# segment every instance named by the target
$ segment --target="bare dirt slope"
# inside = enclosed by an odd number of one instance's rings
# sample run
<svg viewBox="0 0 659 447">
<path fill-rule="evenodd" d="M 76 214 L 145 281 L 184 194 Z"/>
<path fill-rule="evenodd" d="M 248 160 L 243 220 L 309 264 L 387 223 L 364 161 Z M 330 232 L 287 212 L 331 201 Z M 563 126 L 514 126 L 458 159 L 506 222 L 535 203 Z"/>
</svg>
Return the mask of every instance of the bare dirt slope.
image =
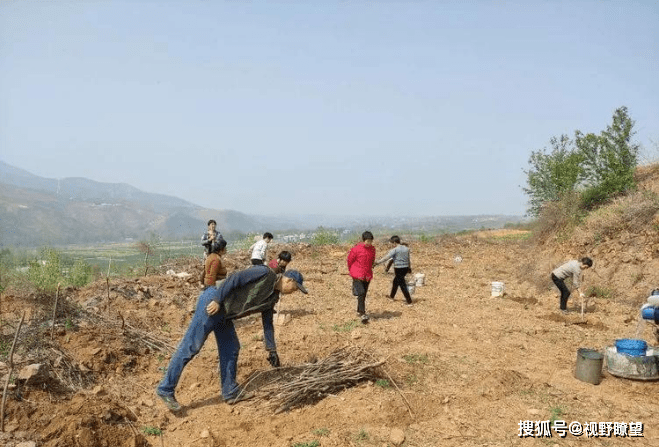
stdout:
<svg viewBox="0 0 659 447">
<path fill-rule="evenodd" d="M 278 313 L 292 316 L 286 324 L 277 326 L 277 341 L 283 366 L 298 365 L 324 358 L 343 346 L 359 346 L 384 362 L 383 369 L 396 384 L 364 382 L 299 409 L 276 414 L 263 396 L 230 407 L 219 398 L 217 355 L 211 335 L 202 352 L 187 366 L 176 394 L 186 410 L 179 416 L 169 413 L 153 393 L 172 352 L 186 328 L 200 287 L 194 280 L 164 274 L 110 282 L 110 307 L 105 279 L 80 290 L 62 291 L 55 329 L 49 326 L 54 300 L 52 296 L 28 296 L 9 291 L 2 298 L 3 339 L 12 339 L 22 312 L 26 313 L 14 359 L 17 370 L 33 363 L 44 363 L 46 372 L 27 381 L 18 380 L 9 388 L 5 409 L 5 432 L 0 434 L 0 444 L 12 447 L 31 440 L 38 446 L 282 446 L 403 446 L 659 445 L 659 432 L 654 421 L 659 405 L 655 397 L 657 383 L 619 379 L 605 372 L 601 384 L 594 385 L 574 379 L 577 348 L 602 349 L 620 338 L 639 336 L 656 345 L 652 324 L 638 326 L 639 306 L 656 275 L 634 257 L 622 263 L 625 247 L 599 246 L 601 254 L 585 282 L 614 290 L 612 298 L 593 298 L 582 321 L 579 311 L 565 316 L 558 312 L 558 295 L 548 278 L 552 265 L 582 254 L 539 247 L 499 233 L 440 238 L 431 242 L 410 244 L 414 272 L 426 274 L 425 285 L 416 289 L 413 307 L 405 307 L 400 293 L 392 303 L 387 297 L 393 276 L 378 268 L 366 302 L 372 322 L 361 326 L 357 321 L 345 259 L 349 246 L 287 246 L 294 254 L 293 267 L 304 273 L 310 293 L 284 296 Z M 518 422 L 551 420 L 552 416 L 570 422 L 643 422 L 643 438 L 587 437 L 520 438 Z M 261 318 L 247 318 L 237 327 L 242 346 L 239 364 L 239 380 L 245 380 L 252 372 L 270 370 L 262 344 Z M 505 281 L 506 295 L 496 298 L 491 297 L 491 281 Z M 632 268 L 646 275 L 636 289 L 626 284 Z M 233 254 L 227 260 L 232 269 L 247 265 L 246 257 Z M 384 240 L 375 242 L 379 257 L 389 248 Z M 180 265 L 176 270 L 197 273 L 194 265 Z M 4 384 L 8 365 L 0 363 L 0 378 Z M 652 252 L 646 265 L 657 260 Z"/>
</svg>

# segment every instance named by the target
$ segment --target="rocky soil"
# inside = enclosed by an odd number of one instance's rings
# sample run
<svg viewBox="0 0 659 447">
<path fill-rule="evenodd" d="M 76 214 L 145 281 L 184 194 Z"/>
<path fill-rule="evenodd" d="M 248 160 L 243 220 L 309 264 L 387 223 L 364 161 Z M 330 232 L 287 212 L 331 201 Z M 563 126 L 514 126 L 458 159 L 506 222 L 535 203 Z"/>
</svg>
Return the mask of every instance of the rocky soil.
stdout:
<svg viewBox="0 0 659 447">
<path fill-rule="evenodd" d="M 167 446 L 273 446 L 443 446 L 613 445 L 659 446 L 659 431 L 654 420 L 659 410 L 656 382 L 620 379 L 604 371 L 599 386 L 574 378 L 578 348 L 603 349 L 621 338 L 642 338 L 655 345 L 654 324 L 639 324 L 639 307 L 654 286 L 659 286 L 659 254 L 641 244 L 614 242 L 559 250 L 526 242 L 513 231 L 498 231 L 410 243 L 414 273 L 425 273 L 425 285 L 416 288 L 413 307 L 406 307 L 400 293 L 393 302 L 387 298 L 393 276 L 379 267 L 367 298 L 370 324 L 359 324 L 345 260 L 349 246 L 274 246 L 270 253 L 286 248 L 295 254 L 291 267 L 303 272 L 310 293 L 284 296 L 279 306 L 281 322 L 277 327 L 278 350 L 284 366 L 304 365 L 324 358 L 343 347 L 357 346 L 383 362 L 381 371 L 387 379 L 364 381 L 301 408 L 276 414 L 264 394 L 232 406 L 220 400 L 216 345 L 211 339 L 185 370 L 176 395 L 185 409 L 179 416 L 169 412 L 153 393 L 171 354 L 186 328 L 200 290 L 197 280 L 200 269 L 196 263 L 180 264 L 173 271 L 189 275 L 151 275 L 135 279 L 103 279 L 82 289 L 67 289 L 59 293 L 55 327 L 51 325 L 55 296 L 6 291 L 0 304 L 4 364 L 0 362 L 0 380 L 4 385 L 10 365 L 6 354 L 24 314 L 13 358 L 14 374 L 7 390 L 1 446 Z M 592 297 L 582 318 L 578 301 L 570 300 L 571 314 L 558 312 L 558 294 L 548 277 L 553 266 L 581 255 L 592 255 L 596 266 L 586 274 L 586 283 L 612 291 L 610 298 Z M 556 420 L 585 423 L 642 423 L 642 436 L 573 436 L 536 436 L 537 421 Z M 237 326 L 241 344 L 239 380 L 244 381 L 254 372 L 271 370 L 263 346 L 260 318 L 249 317 Z M 229 270 L 248 266 L 245 254 L 228 254 Z M 505 296 L 491 297 L 491 281 L 505 282 Z M 379 257 L 389 248 L 385 239 L 375 242 Z M 520 437 L 520 421 L 530 430 Z M 43 365 L 31 371 L 24 368 L 33 364 Z"/>
</svg>

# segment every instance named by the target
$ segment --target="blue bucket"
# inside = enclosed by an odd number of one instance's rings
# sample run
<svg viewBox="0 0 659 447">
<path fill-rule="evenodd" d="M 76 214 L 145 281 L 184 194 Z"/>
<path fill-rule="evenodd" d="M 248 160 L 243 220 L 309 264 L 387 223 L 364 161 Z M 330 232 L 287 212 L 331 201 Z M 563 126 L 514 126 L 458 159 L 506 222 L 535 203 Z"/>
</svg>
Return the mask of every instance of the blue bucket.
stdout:
<svg viewBox="0 0 659 447">
<path fill-rule="evenodd" d="M 647 349 L 647 345 L 646 341 L 638 339 L 620 339 L 616 341 L 616 348 L 618 353 L 623 353 L 632 356 L 645 356 Z"/>
<path fill-rule="evenodd" d="M 655 318 L 655 314 L 656 308 L 651 306 L 649 306 L 642 309 L 642 318 L 646 320 L 654 320 Z"/>
</svg>

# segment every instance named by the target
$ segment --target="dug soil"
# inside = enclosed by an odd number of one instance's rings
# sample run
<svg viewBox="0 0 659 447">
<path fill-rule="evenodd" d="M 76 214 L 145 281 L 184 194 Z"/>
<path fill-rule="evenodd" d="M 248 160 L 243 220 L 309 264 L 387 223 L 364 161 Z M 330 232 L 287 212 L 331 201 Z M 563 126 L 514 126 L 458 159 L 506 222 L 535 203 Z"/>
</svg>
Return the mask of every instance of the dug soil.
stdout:
<svg viewBox="0 0 659 447">
<path fill-rule="evenodd" d="M 0 364 L 0 379 L 4 385 L 11 366 L 6 355 L 24 315 L 13 356 L 13 373 L 6 392 L 0 445 L 107 447 L 132 446 L 272 446 L 455 446 L 602 445 L 659 446 L 657 382 L 617 378 L 603 369 L 600 385 L 575 379 L 577 352 L 582 347 L 601 351 L 621 338 L 644 338 L 650 346 L 656 344 L 654 323 L 639 324 L 639 309 L 656 274 L 659 250 L 616 262 L 614 248 L 595 257 L 595 267 L 586 273 L 585 283 L 612 293 L 591 297 L 582 318 L 579 301 L 570 299 L 568 315 L 558 311 L 558 293 L 548 277 L 553 266 L 586 253 L 554 252 L 525 241 L 523 234 L 499 232 L 437 238 L 431 241 L 410 243 L 413 273 L 424 273 L 425 284 L 415 288 L 412 306 L 406 306 L 400 291 L 393 301 L 388 298 L 393 275 L 378 267 L 367 298 L 368 325 L 359 323 L 345 260 L 349 245 L 320 246 L 282 245 L 269 248 L 270 254 L 286 248 L 295 255 L 291 267 L 303 272 L 309 294 L 294 293 L 281 298 L 275 335 L 283 367 L 311 365 L 342 349 L 358 348 L 380 364 L 377 377 L 346 384 L 345 389 L 318 395 L 301 406 L 278 412 L 277 402 L 257 389 L 255 398 L 231 406 L 220 399 L 216 348 L 212 334 L 200 354 L 188 364 L 176 391 L 184 410 L 173 415 L 153 393 L 172 353 L 187 327 L 199 292 L 199 260 L 170 267 L 176 274 L 153 274 L 135 279 L 104 278 L 84 288 L 62 290 L 59 294 L 54 328 L 51 323 L 56 294 L 38 295 L 6 290 L 0 303 L 4 362 Z M 241 344 L 238 372 L 241 383 L 257 372 L 271 370 L 264 349 L 260 317 L 251 316 L 236 325 Z M 597 422 L 601 433 L 559 436 L 555 430 L 543 433 L 540 421 Z M 248 267 L 248 258 L 241 252 L 227 255 L 229 270 Z M 631 423 L 637 430 L 606 434 L 607 421 L 619 428 Z M 504 296 L 492 297 L 491 282 L 505 282 Z M 18 376 L 30 364 L 41 364 L 38 374 Z M 375 242 L 379 257 L 390 248 L 384 239 Z"/>
</svg>

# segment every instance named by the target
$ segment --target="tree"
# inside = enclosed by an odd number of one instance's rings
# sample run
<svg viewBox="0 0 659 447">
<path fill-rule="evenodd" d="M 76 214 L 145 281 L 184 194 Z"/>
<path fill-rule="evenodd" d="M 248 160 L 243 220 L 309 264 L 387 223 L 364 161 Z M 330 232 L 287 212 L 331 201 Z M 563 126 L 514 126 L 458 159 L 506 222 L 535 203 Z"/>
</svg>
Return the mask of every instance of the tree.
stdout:
<svg viewBox="0 0 659 447">
<path fill-rule="evenodd" d="M 522 188 L 529 197 L 529 207 L 526 213 L 537 217 L 543 205 L 547 202 L 559 200 L 563 195 L 576 189 L 578 183 L 583 174 L 581 163 L 584 156 L 574 149 L 574 144 L 567 135 L 562 135 L 558 138 L 554 137 L 549 141 L 553 149 L 548 154 L 546 149 L 532 152 L 528 163 L 532 166 L 528 171 L 524 171 L 527 175 L 527 188 Z"/>
<path fill-rule="evenodd" d="M 579 131 L 575 132 L 576 145 L 583 156 L 583 180 L 587 187 L 583 195 L 585 206 L 590 207 L 610 197 L 624 193 L 635 188 L 634 173 L 638 163 L 640 145 L 632 142 L 634 121 L 629 117 L 627 108 L 623 106 L 617 109 L 614 113 L 611 125 L 598 136 L 591 133 L 584 135 Z"/>
<path fill-rule="evenodd" d="M 526 213 L 537 217 L 545 203 L 557 201 L 569 193 L 580 193 L 581 205 L 590 208 L 611 197 L 627 192 L 635 187 L 634 173 L 637 165 L 640 146 L 632 142 L 634 123 L 629 116 L 627 108 L 623 106 L 614 111 L 612 123 L 599 136 L 592 133 L 584 134 L 576 130 L 574 142 L 564 135 L 558 138 L 554 137 L 550 140 L 552 150 L 548 154 L 546 150 L 532 152 L 529 162 L 531 167 L 527 172 L 527 187 L 522 189 L 529 197 L 529 207 Z"/>
</svg>

